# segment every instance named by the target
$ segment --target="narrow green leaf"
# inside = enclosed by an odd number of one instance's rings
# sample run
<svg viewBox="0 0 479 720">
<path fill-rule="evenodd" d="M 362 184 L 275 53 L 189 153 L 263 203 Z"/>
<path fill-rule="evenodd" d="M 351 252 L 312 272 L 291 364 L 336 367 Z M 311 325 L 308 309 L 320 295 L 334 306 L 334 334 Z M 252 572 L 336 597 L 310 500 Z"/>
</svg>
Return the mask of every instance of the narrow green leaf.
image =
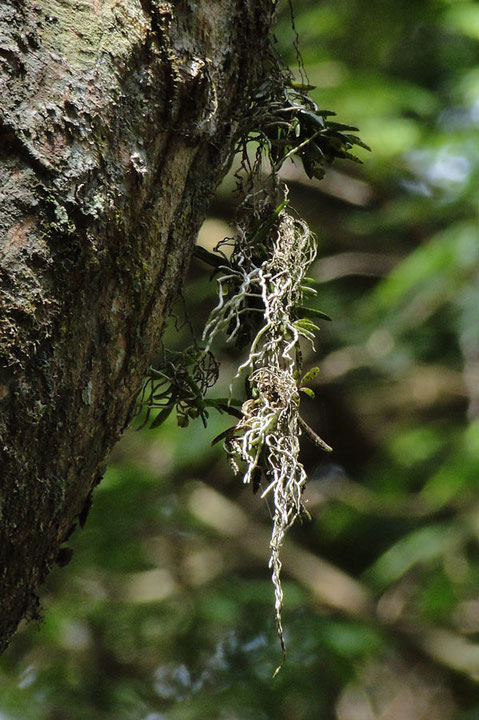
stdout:
<svg viewBox="0 0 479 720">
<path fill-rule="evenodd" d="M 309 179 L 312 179 L 315 175 L 315 165 L 312 159 L 308 156 L 304 154 L 300 156 L 305 172 Z"/>
<path fill-rule="evenodd" d="M 301 382 L 302 387 L 303 386 L 308 384 L 316 378 L 320 371 L 319 367 L 315 366 L 317 367 L 314 367 L 303 375 Z"/>
<path fill-rule="evenodd" d="M 290 80 L 289 84 L 292 88 L 303 91 L 308 92 L 317 88 L 315 85 L 301 83 L 293 80 Z"/>
<path fill-rule="evenodd" d="M 313 390 L 311 388 L 302 386 L 298 389 L 303 393 L 312 399 L 316 398 L 315 397 L 315 394 Z"/>
<path fill-rule="evenodd" d="M 314 332 L 319 331 L 319 327 L 314 323 L 310 320 L 306 318 L 302 318 L 295 321 L 294 325 L 299 329 L 308 330 L 306 331 Z"/>
<path fill-rule="evenodd" d="M 328 127 L 332 129 L 343 131 L 358 131 L 358 127 L 351 126 L 337 122 L 333 121 L 328 121 Z"/>
<path fill-rule="evenodd" d="M 197 244 L 194 249 L 194 256 L 210 265 L 215 268 L 217 268 L 228 265 L 227 260 L 223 257 L 214 254 Z"/>
<path fill-rule="evenodd" d="M 325 128 L 324 114 L 315 113 L 310 111 L 300 111 L 300 122 L 304 117 L 315 125 L 321 128 Z"/>
<path fill-rule="evenodd" d="M 320 318 L 328 321 L 332 321 L 332 318 L 322 311 L 311 308 L 307 308 L 303 306 L 294 306 L 294 311 L 299 315 L 301 315 L 307 318 Z"/>
<path fill-rule="evenodd" d="M 174 406 L 173 404 L 160 411 L 150 425 L 150 429 L 154 429 L 160 426 L 168 417 L 171 413 Z"/>
<path fill-rule="evenodd" d="M 237 418 L 241 419 L 242 415 L 241 411 L 231 405 L 228 400 L 216 399 L 207 399 L 204 401 L 204 405 L 209 407 L 213 407 L 220 412 L 225 412 L 230 415 Z"/>
<path fill-rule="evenodd" d="M 234 436 L 235 432 L 236 431 L 240 433 L 242 432 L 242 429 L 238 430 L 236 426 L 233 426 L 222 432 L 213 439 L 211 443 L 212 446 L 216 444 L 222 440 L 231 438 Z"/>
</svg>

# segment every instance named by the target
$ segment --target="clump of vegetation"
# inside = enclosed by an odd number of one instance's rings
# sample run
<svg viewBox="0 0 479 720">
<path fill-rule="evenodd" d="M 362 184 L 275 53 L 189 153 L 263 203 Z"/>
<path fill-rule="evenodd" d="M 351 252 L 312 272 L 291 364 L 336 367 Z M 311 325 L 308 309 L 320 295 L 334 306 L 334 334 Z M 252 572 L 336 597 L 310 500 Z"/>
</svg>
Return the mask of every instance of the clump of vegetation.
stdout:
<svg viewBox="0 0 479 720">
<path fill-rule="evenodd" d="M 229 398 L 217 399 L 206 397 L 207 391 L 218 381 L 219 367 L 213 353 L 194 344 L 182 352 L 162 348 L 162 361 L 157 368 L 151 367 L 138 400 L 138 413 L 142 408 L 146 409 L 144 420 L 139 429 L 149 424 L 152 412 L 158 411 L 150 425 L 150 429 L 160 426 L 175 409 L 178 427 L 187 427 L 191 419 L 201 418 L 205 428 L 209 415 L 208 408 L 212 407 L 219 411 L 239 416 Z"/>
<path fill-rule="evenodd" d="M 271 494 L 274 499 L 274 509 L 270 564 L 275 591 L 276 622 L 284 656 L 284 643 L 281 616 L 283 596 L 280 578 L 280 550 L 286 531 L 304 511 L 301 499 L 307 477 L 299 458 L 301 426 L 299 413 L 301 384 L 299 380 L 301 369 L 300 337 L 312 342 L 317 327 L 312 320 L 297 316 L 305 292 L 311 289 L 304 284 L 306 272 L 316 253 L 314 239 L 305 222 L 294 218 L 285 209 L 285 201 L 252 234 L 239 227 L 230 264 L 218 280 L 219 301 L 206 326 L 204 335 L 209 347 L 217 334 L 224 329 L 229 342 L 250 336 L 249 355 L 237 372 L 246 371 L 250 398 L 241 407 L 242 416 L 236 426 L 226 433 L 225 448 L 235 472 L 243 471 L 243 482 L 253 484 L 254 491 L 260 488 L 262 476 L 266 486 L 262 491 L 261 498 Z M 323 449 L 332 450 L 324 442 L 320 441 Z M 267 199 L 263 206 L 267 211 Z"/>
<path fill-rule="evenodd" d="M 206 425 L 208 406 L 238 416 L 238 423 L 213 441 L 224 440 L 224 446 L 235 473 L 243 472 L 243 483 L 251 483 L 255 492 L 261 487 L 261 498 L 272 496 L 274 505 L 270 563 L 275 594 L 276 623 L 284 660 L 285 654 L 282 621 L 283 594 L 280 577 L 281 568 L 280 551 L 286 532 L 305 511 L 301 498 L 308 478 L 299 457 L 302 432 L 326 452 L 332 449 L 300 417 L 300 393 L 314 394 L 307 385 L 317 372 L 317 368 L 303 376 L 301 341 L 314 342 L 318 318 L 329 319 L 324 313 L 304 307 L 304 300 L 317 293 L 308 284 L 307 271 L 316 255 L 315 239 L 305 222 L 290 212 L 286 187 L 279 178 L 279 171 L 286 160 L 300 158 L 308 177 L 322 178 L 325 167 L 337 158 L 358 159 L 349 151 L 356 145 L 365 146 L 357 136 L 350 134 L 355 128 L 331 121 L 332 112 L 320 110 L 308 95 L 309 85 L 296 83 L 272 50 L 265 80 L 254 96 L 236 145 L 241 158 L 241 170 L 237 173 L 239 204 L 234 237 L 223 240 L 213 254 L 199 247 L 197 255 L 213 266 L 217 275 L 218 303 L 212 312 L 203 333 L 204 348 L 197 347 L 175 355 L 168 353 L 161 368 L 151 370 L 139 403 L 147 406 L 146 424 L 154 408 L 161 410 L 150 425 L 155 428 L 176 408 L 179 425 L 185 426 L 191 418 L 200 416 Z M 231 399 L 207 399 L 204 394 L 217 378 L 217 370 L 211 351 L 212 341 L 223 331 L 227 342 L 249 348 L 247 358 L 236 373 L 246 375 L 247 399 L 243 402 Z M 224 252 L 229 245 L 230 257 Z"/>
</svg>

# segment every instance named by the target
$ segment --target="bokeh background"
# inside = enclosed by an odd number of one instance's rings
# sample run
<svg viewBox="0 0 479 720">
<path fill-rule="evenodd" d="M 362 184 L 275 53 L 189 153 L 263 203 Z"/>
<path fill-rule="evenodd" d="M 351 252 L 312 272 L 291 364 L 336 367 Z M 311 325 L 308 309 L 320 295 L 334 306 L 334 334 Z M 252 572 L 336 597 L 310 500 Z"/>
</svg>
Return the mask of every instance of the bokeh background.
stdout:
<svg viewBox="0 0 479 720">
<path fill-rule="evenodd" d="M 285 169 L 293 206 L 308 220 L 318 237 L 319 257 L 311 272 L 318 285 L 316 306 L 334 319 L 322 325 L 315 353 L 306 355 L 306 368 L 320 364 L 315 400 L 304 399 L 306 419 L 335 449 L 331 457 L 305 445 L 303 459 L 312 479 L 307 494 L 312 521 L 293 528 L 284 547 L 285 631 L 289 659 L 275 680 L 271 676 L 281 657 L 274 624 L 272 587 L 267 566 L 270 519 L 268 508 L 233 476 L 220 447 L 210 441 L 232 421 L 212 414 L 206 431 L 199 419 L 180 430 L 173 417 L 157 430 L 128 431 L 115 450 L 84 530 L 77 531 L 68 544 L 75 550 L 69 566 L 54 570 L 42 594 L 43 620 L 23 627 L 0 662 L 0 720 L 9 720 L 432 720 L 477 720 L 479 716 L 479 186 L 479 3 L 456 0 L 295 0 L 295 23 L 306 68 L 319 107 L 336 111 L 339 121 L 358 126 L 372 153 L 360 152 L 365 165 L 336 164 L 321 182 L 309 181 L 294 164 Z M 197 260 L 191 267 L 183 298 L 198 334 L 216 299 L 207 267 Z M 225 179 L 199 241 L 210 248 L 228 232 L 233 213 L 232 178 Z M 277 46 L 292 68 L 298 65 L 286 1 L 276 30 Z M 176 348 L 191 342 L 180 302 L 165 343 Z M 233 351 L 217 347 L 222 362 L 221 395 L 239 359 Z"/>
</svg>

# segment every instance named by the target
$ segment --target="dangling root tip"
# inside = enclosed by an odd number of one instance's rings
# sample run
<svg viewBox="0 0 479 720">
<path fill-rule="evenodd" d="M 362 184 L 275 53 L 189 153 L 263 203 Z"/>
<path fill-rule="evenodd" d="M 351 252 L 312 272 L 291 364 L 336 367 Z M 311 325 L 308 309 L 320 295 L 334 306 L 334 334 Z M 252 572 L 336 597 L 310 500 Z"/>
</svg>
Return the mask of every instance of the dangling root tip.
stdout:
<svg viewBox="0 0 479 720">
<path fill-rule="evenodd" d="M 286 661 L 286 654 L 285 649 L 283 649 L 282 654 L 282 660 L 279 666 L 276 668 L 272 677 L 273 680 L 278 674 L 283 667 Z"/>
</svg>

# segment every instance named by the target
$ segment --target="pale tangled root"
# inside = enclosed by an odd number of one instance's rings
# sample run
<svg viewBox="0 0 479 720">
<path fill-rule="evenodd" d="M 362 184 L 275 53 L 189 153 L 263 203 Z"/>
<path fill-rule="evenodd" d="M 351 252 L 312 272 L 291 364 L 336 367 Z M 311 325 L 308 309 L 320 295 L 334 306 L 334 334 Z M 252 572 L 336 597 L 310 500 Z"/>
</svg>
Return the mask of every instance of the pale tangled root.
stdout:
<svg viewBox="0 0 479 720">
<path fill-rule="evenodd" d="M 302 306 L 304 276 L 316 253 L 314 240 L 306 223 L 293 217 L 282 208 L 271 231 L 260 239 L 264 248 L 262 263 L 255 261 L 257 250 L 251 238 L 244 230 L 238 230 L 230 263 L 218 279 L 219 303 L 212 313 L 204 332 L 209 346 L 219 331 L 225 331 L 230 343 L 244 330 L 245 324 L 254 328 L 248 357 L 236 374 L 247 371 L 252 397 L 243 404 L 241 419 L 224 446 L 237 473 L 244 466 L 244 483 L 254 483 L 259 472 L 266 478 L 266 486 L 262 491 L 261 498 L 273 494 L 274 508 L 270 564 L 275 593 L 276 622 L 284 659 L 285 651 L 282 622 L 283 595 L 280 577 L 281 566 L 280 552 L 285 533 L 303 511 L 301 499 L 307 477 L 299 458 L 301 428 L 298 383 L 300 364 L 299 340 L 301 336 L 312 342 L 314 325 L 298 318 L 298 308 Z M 252 237 L 257 244 L 259 232 Z"/>
</svg>

